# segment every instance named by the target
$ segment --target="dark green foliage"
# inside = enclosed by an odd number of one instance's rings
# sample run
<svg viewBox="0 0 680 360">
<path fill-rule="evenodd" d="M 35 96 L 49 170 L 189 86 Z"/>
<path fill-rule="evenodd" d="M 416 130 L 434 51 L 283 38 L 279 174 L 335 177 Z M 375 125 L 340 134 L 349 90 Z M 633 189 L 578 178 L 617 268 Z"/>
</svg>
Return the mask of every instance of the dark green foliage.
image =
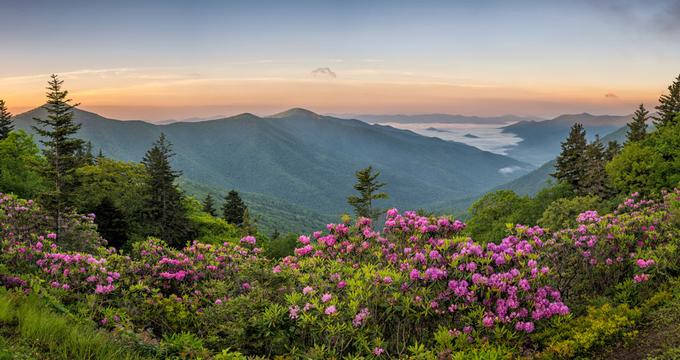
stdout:
<svg viewBox="0 0 680 360">
<path fill-rule="evenodd" d="M 212 195 L 208 194 L 205 198 L 203 204 L 203 211 L 211 215 L 212 216 L 216 216 L 216 213 L 214 201 L 212 197 Z"/>
<path fill-rule="evenodd" d="M 587 146 L 585 131 L 580 123 L 577 123 L 572 126 L 568 137 L 561 145 L 562 150 L 556 161 L 555 165 L 556 171 L 553 175 L 558 181 L 567 183 L 575 189 L 579 189 L 580 182 L 586 174 L 587 166 L 583 159 L 584 154 Z"/>
<path fill-rule="evenodd" d="M 661 95 L 659 99 L 659 105 L 655 107 L 657 111 L 657 115 L 654 118 L 656 127 L 662 127 L 671 124 L 678 124 L 676 116 L 680 113 L 680 73 L 672 84 L 668 88 L 668 94 Z"/>
<path fill-rule="evenodd" d="M 610 195 L 611 191 L 607 182 L 609 182 L 605 168 L 607 161 L 607 155 L 610 151 L 606 151 L 598 136 L 594 141 L 587 145 L 582 160 L 586 166 L 584 176 L 578 182 L 576 192 L 581 195 L 593 195 L 601 198 L 605 198 Z"/>
<path fill-rule="evenodd" d="M 203 205 L 196 199 L 190 196 L 186 196 L 183 202 L 191 225 L 197 232 L 196 236 L 192 239 L 203 243 L 216 244 L 221 244 L 226 241 L 235 242 L 239 240 L 242 236 L 242 231 L 234 225 L 228 223 L 222 218 L 213 216 L 203 211 Z M 257 236 L 258 241 L 264 241 L 265 237 L 261 236 Z"/>
<path fill-rule="evenodd" d="M 152 235 L 162 239 L 172 246 L 177 248 L 183 247 L 193 234 L 182 203 L 183 196 L 174 181 L 180 176 L 180 172 L 173 170 L 170 163 L 170 158 L 174 155 L 171 146 L 163 133 L 159 138 L 147 152 L 142 162 L 146 169 L 148 176 L 146 180 L 146 195 L 144 203 L 144 217 L 148 222 L 149 230 L 148 235 Z"/>
<path fill-rule="evenodd" d="M 610 140 L 607 144 L 606 150 L 605 151 L 604 156 L 607 162 L 612 160 L 621 150 L 622 146 L 615 140 Z"/>
<path fill-rule="evenodd" d="M 526 196 L 520 196 L 509 190 L 501 190 L 488 193 L 474 203 L 468 211 L 471 217 L 467 220 L 466 231 L 474 238 L 481 242 L 498 242 L 507 235 L 507 224 L 514 224 L 533 225 L 538 222 L 548 206 L 557 200 L 575 196 L 569 185 L 562 183 L 545 188 L 537 193 L 533 198 Z"/>
<path fill-rule="evenodd" d="M 299 246 L 298 238 L 297 234 L 290 233 L 285 235 L 276 237 L 272 236 L 271 240 L 265 245 L 265 254 L 269 257 L 275 259 L 280 259 L 290 255 L 294 255 L 294 249 Z"/>
<path fill-rule="evenodd" d="M 680 115 L 673 120 L 673 124 L 664 126 L 649 134 L 644 140 L 627 144 L 620 153 L 607 165 L 606 169 L 616 189 L 624 193 L 640 192 L 647 194 L 657 192 L 663 189 L 671 189 L 680 185 Z"/>
<path fill-rule="evenodd" d="M 595 196 L 590 195 L 588 196 L 580 196 L 572 198 L 565 198 L 559 199 L 551 203 L 545 210 L 541 217 L 537 222 L 541 226 L 553 230 L 573 227 L 577 225 L 576 220 L 577 216 L 581 213 L 588 210 L 595 210 L 602 214 L 607 212 L 606 206 L 601 199 Z"/>
<path fill-rule="evenodd" d="M 228 223 L 233 224 L 239 226 L 243 225 L 244 221 L 244 215 L 247 208 L 245 204 L 241 198 L 236 190 L 231 190 L 225 197 L 225 201 L 222 207 L 223 217 Z"/>
<path fill-rule="evenodd" d="M 256 224 L 258 219 L 250 215 L 250 210 L 246 206 L 243 214 L 243 222 L 239 225 L 245 235 L 256 235 L 258 232 Z"/>
<path fill-rule="evenodd" d="M 5 139 L 14 128 L 12 120 L 12 114 L 8 110 L 4 101 L 4 100 L 0 99 L 0 140 Z"/>
<path fill-rule="evenodd" d="M 50 189 L 41 195 L 41 199 L 45 207 L 50 210 L 56 222 L 56 231 L 59 232 L 61 216 L 72 204 L 72 195 L 77 186 L 77 180 L 74 176 L 75 170 L 80 164 L 79 152 L 83 149 L 83 140 L 74 137 L 82 125 L 74 123 L 73 114 L 73 108 L 79 104 L 71 104 L 72 100 L 68 98 L 68 91 L 62 89 L 63 80 L 59 79 L 57 75 L 52 75 L 47 88 L 47 103 L 43 106 L 47 112 L 47 118 L 34 118 L 38 125 L 32 127 L 41 138 L 41 142 L 44 146 L 43 152 L 47 160 L 46 165 L 43 170 L 45 176 L 50 183 Z"/>
<path fill-rule="evenodd" d="M 30 136 L 22 130 L 18 130 L 10 133 L 4 140 L 0 140 L 0 192 L 7 193 L 13 193 L 24 198 L 36 198 L 46 187 L 45 179 L 40 175 L 40 170 L 44 165 L 45 160 L 40 155 L 39 149 Z"/>
<path fill-rule="evenodd" d="M 79 159 L 80 166 L 90 165 L 94 164 L 96 159 L 95 158 L 92 152 L 92 145 L 91 141 L 87 141 L 82 148 L 78 150 L 77 156 Z"/>
<path fill-rule="evenodd" d="M 529 207 L 530 199 L 525 196 L 521 197 L 510 190 L 499 190 L 499 191 L 488 193 L 474 203 L 469 210 L 470 218 L 467 222 L 467 227 L 466 229 L 473 238 L 482 243 L 497 242 L 507 235 L 507 225 L 523 222 L 522 216 L 520 211 Z"/>
<path fill-rule="evenodd" d="M 348 204 L 353 207 L 357 217 L 364 217 L 376 219 L 384 212 L 384 210 L 373 207 L 373 200 L 389 199 L 387 193 L 378 191 L 387 184 L 376 181 L 380 174 L 380 171 L 373 172 L 372 165 L 356 172 L 355 174 L 357 181 L 353 188 L 359 192 L 360 196 L 351 195 L 347 198 Z"/>
<path fill-rule="evenodd" d="M 123 213 L 127 229 L 126 238 L 134 241 L 143 239 L 147 231 L 145 220 L 143 216 L 143 202 L 146 192 L 147 175 L 145 167 L 139 163 L 128 163 L 105 158 L 98 158 L 96 164 L 83 166 L 77 169 L 76 175 L 79 179 L 80 185 L 74 195 L 74 200 L 79 211 L 83 213 L 97 213 L 96 208 L 107 198 L 112 202 L 114 207 Z M 98 215 L 97 221 L 101 220 Z"/>
<path fill-rule="evenodd" d="M 125 216 L 114 204 L 110 198 L 106 195 L 102 200 L 98 206 L 94 208 L 94 214 L 96 215 L 95 222 L 97 225 L 97 230 L 102 237 L 108 242 L 107 245 L 118 249 L 121 248 L 128 243 L 129 239 L 128 235 L 129 231 Z"/>
<path fill-rule="evenodd" d="M 630 123 L 627 124 L 628 130 L 626 135 L 627 139 L 626 142 L 640 141 L 644 139 L 646 135 L 647 124 L 646 124 L 649 118 L 649 111 L 646 110 L 643 104 L 640 104 L 638 109 L 636 110 Z"/>
</svg>

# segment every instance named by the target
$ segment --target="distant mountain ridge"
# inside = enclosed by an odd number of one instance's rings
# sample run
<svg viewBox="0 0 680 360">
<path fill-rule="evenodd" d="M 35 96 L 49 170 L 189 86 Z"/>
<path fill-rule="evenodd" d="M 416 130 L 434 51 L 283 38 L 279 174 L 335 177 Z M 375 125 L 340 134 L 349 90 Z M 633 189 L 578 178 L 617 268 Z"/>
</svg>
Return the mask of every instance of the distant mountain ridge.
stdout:
<svg viewBox="0 0 680 360">
<path fill-rule="evenodd" d="M 556 160 L 552 159 L 533 171 L 516 179 L 495 188 L 494 190 L 506 189 L 511 190 L 521 195 L 534 195 L 543 188 L 547 187 L 550 183 L 556 180 L 550 175 L 555 172 L 555 166 Z M 613 132 L 612 132 L 601 138 L 601 140 L 605 145 L 610 141 L 615 141 L 622 145 L 626 140 L 627 126 L 623 126 Z"/>
<path fill-rule="evenodd" d="M 502 125 L 516 122 L 531 121 L 541 121 L 545 119 L 537 117 L 527 117 L 511 115 L 506 115 L 490 117 L 469 116 L 456 114 L 427 114 L 405 115 L 400 114 L 388 115 L 356 114 L 337 115 L 336 117 L 356 119 L 371 123 L 402 123 L 406 124 L 425 123 L 438 123 L 461 124 L 477 124 Z"/>
<path fill-rule="evenodd" d="M 406 208 L 417 208 L 445 198 L 456 199 L 483 192 L 531 171 L 530 165 L 505 156 L 489 153 L 464 144 L 421 136 L 413 132 L 380 125 L 371 125 L 364 122 L 319 115 L 305 109 L 292 109 L 266 118 L 247 113 L 227 118 L 198 122 L 182 122 L 160 125 L 139 121 L 123 121 L 105 118 L 94 113 L 75 109 L 76 122 L 83 124 L 78 136 L 92 142 L 95 153 L 101 148 L 106 156 L 125 161 L 140 161 L 146 151 L 163 131 L 173 144 L 176 155 L 173 159 L 174 166 L 182 172 L 187 181 L 213 189 L 227 190 L 234 188 L 246 193 L 261 194 L 277 199 L 276 204 L 290 203 L 320 214 L 338 214 L 350 210 L 346 204 L 346 197 L 353 193 L 354 171 L 370 165 L 382 172 L 381 179 L 389 185 L 385 189 L 392 197 L 385 205 Z M 33 117 L 46 116 L 41 107 L 15 117 L 17 127 L 32 132 Z M 505 168 L 521 169 L 511 173 L 499 172 Z"/>
<path fill-rule="evenodd" d="M 524 121 L 503 127 L 503 132 L 515 134 L 523 139 L 517 145 L 509 148 L 507 152 L 508 156 L 539 166 L 555 158 L 561 150 L 561 143 L 567 136 L 572 125 L 577 122 L 583 124 L 586 131 L 588 140 L 592 141 L 596 135 L 604 136 L 626 125 L 631 120 L 631 115 L 622 116 L 610 115 L 594 115 L 587 113 L 562 115 L 550 120 L 540 121 Z"/>
</svg>

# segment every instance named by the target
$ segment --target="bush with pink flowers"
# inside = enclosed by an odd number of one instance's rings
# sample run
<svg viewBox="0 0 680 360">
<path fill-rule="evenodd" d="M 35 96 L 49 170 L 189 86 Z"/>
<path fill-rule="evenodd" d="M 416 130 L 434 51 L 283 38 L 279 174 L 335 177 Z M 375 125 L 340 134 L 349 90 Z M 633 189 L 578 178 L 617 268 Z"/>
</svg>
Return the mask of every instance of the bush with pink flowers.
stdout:
<svg viewBox="0 0 680 360">
<path fill-rule="evenodd" d="M 94 230 L 91 216 L 71 216 L 63 232 L 71 237 L 63 239 L 50 229 L 50 221 L 36 204 L 5 195 L 0 197 L 0 285 L 18 292 L 38 292 L 96 322 L 101 328 L 133 337 L 163 355 L 168 347 L 191 346 L 187 353 L 213 354 L 235 351 L 250 355 L 322 358 L 352 356 L 395 358 L 414 356 L 461 358 L 468 356 L 506 357 L 539 354 L 543 351 L 586 354 L 596 341 L 604 341 L 608 333 L 593 332 L 594 341 L 574 343 L 565 331 L 566 324 L 575 323 L 586 330 L 605 317 L 582 318 L 594 296 L 611 294 L 611 299 L 635 303 L 630 297 L 680 275 L 677 214 L 680 192 L 676 191 L 654 201 L 630 197 L 612 215 L 586 211 L 576 217 L 578 226 L 549 233 L 539 227 L 513 225 L 504 239 L 481 244 L 464 235 L 465 223 L 446 217 L 430 217 L 390 209 L 381 229 L 365 218 L 329 225 L 325 230 L 299 237 L 295 255 L 278 260 L 265 258 L 256 237 L 248 236 L 219 244 L 195 242 L 182 249 L 174 249 L 154 237 L 135 243 L 128 255 L 104 246 Z M 554 341 L 571 346 L 567 349 L 551 347 Z M 635 323 L 625 322 L 625 332 Z M 623 307 L 612 306 L 609 313 Z M 84 239 L 79 247 L 75 239 Z"/>
<path fill-rule="evenodd" d="M 557 287 L 570 302 L 576 302 L 595 293 L 602 293 L 612 289 L 614 285 L 629 279 L 637 283 L 647 282 L 656 274 L 663 273 L 664 277 L 677 275 L 680 268 L 676 263 L 680 251 L 677 246 L 678 228 L 673 222 L 672 207 L 680 201 L 680 190 L 675 192 L 665 193 L 662 199 L 657 201 L 639 198 L 638 194 L 634 194 L 623 202 L 613 214 L 601 215 L 594 211 L 587 211 L 577 216 L 578 225 L 574 228 L 556 231 L 549 242 L 545 254 L 555 266 Z"/>
</svg>

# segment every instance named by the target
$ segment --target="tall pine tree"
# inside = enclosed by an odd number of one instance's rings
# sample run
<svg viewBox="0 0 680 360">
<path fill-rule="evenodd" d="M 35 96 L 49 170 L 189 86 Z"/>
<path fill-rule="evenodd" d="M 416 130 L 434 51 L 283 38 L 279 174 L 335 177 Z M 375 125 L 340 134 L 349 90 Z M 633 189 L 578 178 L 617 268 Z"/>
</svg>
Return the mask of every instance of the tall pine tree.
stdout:
<svg viewBox="0 0 680 360">
<path fill-rule="evenodd" d="M 348 204 L 354 207 L 356 216 L 376 219 L 382 214 L 383 210 L 373 207 L 373 200 L 388 199 L 388 194 L 384 192 L 377 192 L 387 184 L 378 182 L 377 179 L 380 175 L 380 171 L 373 172 L 372 166 L 356 171 L 355 175 L 358 182 L 354 185 L 354 189 L 358 191 L 360 195 L 358 196 L 352 195 L 347 198 Z"/>
<path fill-rule="evenodd" d="M 630 123 L 627 124 L 628 128 L 627 135 L 626 133 L 627 138 L 626 142 L 634 142 L 643 140 L 645 138 L 647 125 L 646 123 L 649 118 L 649 111 L 646 110 L 643 104 L 640 104 L 638 109 L 636 110 Z"/>
<path fill-rule="evenodd" d="M 203 211 L 211 215 L 212 216 L 216 216 L 216 213 L 214 201 L 211 195 L 209 193 L 205 198 L 203 204 Z"/>
<path fill-rule="evenodd" d="M 236 190 L 231 190 L 225 197 L 225 201 L 222 207 L 223 217 L 228 223 L 233 224 L 239 226 L 243 225 L 244 221 L 244 215 L 247 209 L 245 204 Z"/>
<path fill-rule="evenodd" d="M 581 123 L 575 123 L 571 128 L 570 132 L 567 138 L 561 145 L 561 152 L 555 161 L 556 172 L 551 175 L 561 182 L 567 183 L 576 191 L 579 187 L 580 181 L 584 178 L 587 164 L 584 160 L 584 155 L 587 144 L 585 131 Z"/>
<path fill-rule="evenodd" d="M 4 100 L 0 99 L 0 140 L 5 139 L 14 128 L 12 120 L 12 114 L 8 110 L 4 101 Z"/>
<path fill-rule="evenodd" d="M 677 115 L 680 114 L 680 74 L 668 88 L 669 93 L 660 96 L 659 101 L 659 105 L 655 107 L 657 111 L 657 114 L 654 118 L 656 127 L 662 127 L 666 125 L 673 124 Z"/>
<path fill-rule="evenodd" d="M 181 248 L 192 235 L 192 230 L 182 203 L 183 195 L 174 183 L 181 173 L 172 169 L 169 159 L 174 155 L 171 146 L 163 133 L 147 152 L 142 161 L 148 174 L 146 189 L 147 194 L 144 205 L 144 215 L 149 227 L 148 234 L 161 238 L 172 247 Z"/>
<path fill-rule="evenodd" d="M 607 161 L 607 156 L 605 148 L 598 135 L 592 143 L 587 145 L 583 155 L 583 162 L 586 164 L 585 173 L 578 183 L 578 185 L 575 189 L 577 194 L 582 195 L 594 195 L 603 198 L 608 197 L 610 190 L 608 186 L 608 180 L 605 168 Z"/>
<path fill-rule="evenodd" d="M 72 100 L 68 98 L 68 91 L 62 89 L 63 81 L 53 74 L 47 88 L 47 102 L 43 107 L 47 112 L 47 119 L 34 118 L 38 125 L 32 127 L 41 138 L 41 142 L 44 146 L 43 152 L 47 160 L 44 174 L 51 184 L 50 189 L 42 197 L 43 205 L 51 212 L 56 224 L 56 230 L 59 235 L 63 213 L 71 206 L 73 193 L 77 187 L 77 180 L 74 175 L 76 169 L 80 164 L 80 159 L 78 155 L 83 149 L 83 141 L 74 136 L 79 130 L 81 126 L 73 121 L 73 108 L 79 104 L 71 104 Z"/>
</svg>

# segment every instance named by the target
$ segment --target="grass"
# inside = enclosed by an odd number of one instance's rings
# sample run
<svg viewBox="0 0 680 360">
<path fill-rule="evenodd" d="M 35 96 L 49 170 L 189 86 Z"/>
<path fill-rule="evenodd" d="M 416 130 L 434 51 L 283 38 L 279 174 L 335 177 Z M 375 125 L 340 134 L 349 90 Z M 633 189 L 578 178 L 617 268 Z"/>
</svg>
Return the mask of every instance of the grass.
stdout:
<svg viewBox="0 0 680 360">
<path fill-rule="evenodd" d="M 41 299 L 34 295 L 25 296 L 20 294 L 3 291 L 0 295 L 0 360 L 9 359 L 35 358 L 72 360 L 77 359 L 142 359 L 143 357 L 119 342 L 110 334 L 104 331 L 96 329 L 93 324 L 80 321 L 75 317 L 54 312 Z"/>
</svg>

